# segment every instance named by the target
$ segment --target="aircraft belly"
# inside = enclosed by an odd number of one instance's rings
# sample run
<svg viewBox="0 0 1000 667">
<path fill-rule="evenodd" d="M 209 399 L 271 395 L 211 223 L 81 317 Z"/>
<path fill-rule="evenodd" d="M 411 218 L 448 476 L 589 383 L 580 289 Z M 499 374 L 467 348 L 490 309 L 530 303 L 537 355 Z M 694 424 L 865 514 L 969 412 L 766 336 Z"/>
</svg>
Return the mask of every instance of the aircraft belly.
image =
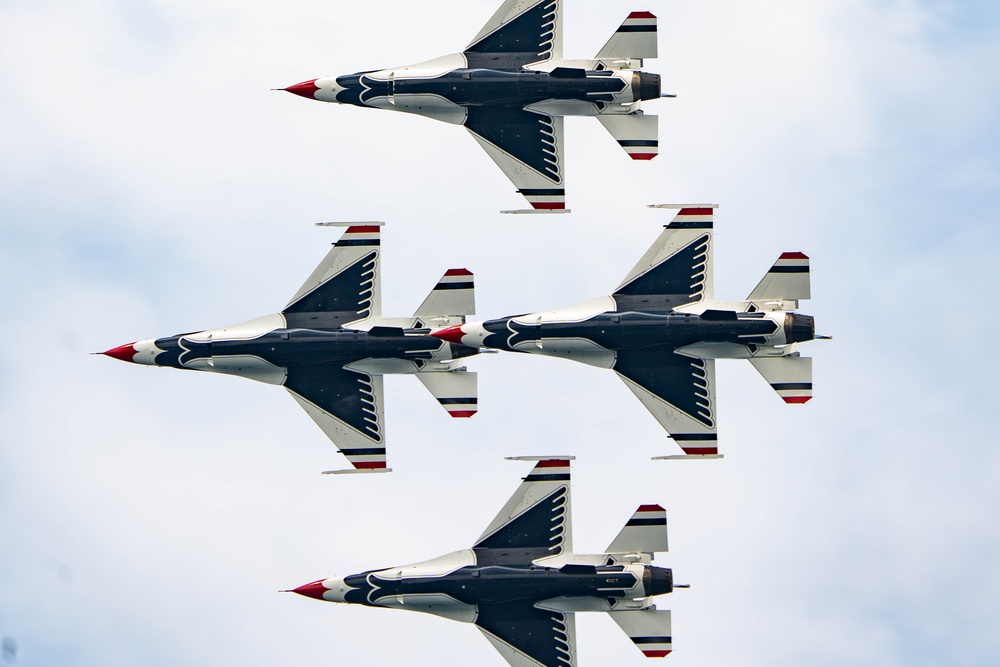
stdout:
<svg viewBox="0 0 1000 667">
<path fill-rule="evenodd" d="M 475 622 L 478 610 L 477 606 L 461 602 L 445 594 L 428 593 L 398 595 L 379 599 L 376 606 L 422 612 L 439 616 L 460 622 L 469 623 Z"/>
<path fill-rule="evenodd" d="M 513 346 L 514 351 L 564 358 L 601 368 L 609 369 L 613 367 L 616 356 L 614 351 L 606 349 L 586 338 L 548 338 L 544 337 L 520 342 Z"/>
<path fill-rule="evenodd" d="M 192 360 L 185 365 L 190 369 L 234 375 L 274 385 L 283 385 L 287 375 L 286 369 L 268 362 L 259 357 L 248 355 L 227 355 L 225 356 L 201 357 Z"/>
</svg>

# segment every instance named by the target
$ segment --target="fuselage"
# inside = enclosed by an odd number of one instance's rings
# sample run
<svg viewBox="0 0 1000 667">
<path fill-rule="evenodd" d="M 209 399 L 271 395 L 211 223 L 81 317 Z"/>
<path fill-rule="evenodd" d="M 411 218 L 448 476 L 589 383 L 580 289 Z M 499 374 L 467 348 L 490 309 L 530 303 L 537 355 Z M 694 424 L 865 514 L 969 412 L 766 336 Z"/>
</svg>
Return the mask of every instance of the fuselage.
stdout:
<svg viewBox="0 0 1000 667">
<path fill-rule="evenodd" d="M 471 549 L 413 565 L 368 571 L 343 577 L 334 577 L 310 583 L 298 588 L 295 592 L 326 601 L 418 610 L 472 622 L 477 606 L 517 603 L 545 606 L 547 600 L 552 607 L 576 611 L 608 611 L 620 603 L 673 592 L 672 570 L 643 563 L 630 563 L 605 565 L 564 564 L 560 567 L 532 563 L 495 565 L 478 565 Z"/>
<path fill-rule="evenodd" d="M 494 66 L 471 66 L 464 54 L 453 54 L 420 64 L 310 80 L 285 89 L 300 95 L 327 102 L 400 110 L 436 116 L 435 106 L 441 109 L 493 106 L 529 107 L 544 102 L 571 102 L 545 110 L 556 115 L 596 115 L 605 111 L 614 112 L 614 105 L 625 105 L 660 97 L 660 75 L 629 69 L 608 69 L 599 61 L 567 61 L 565 68 L 555 61 L 546 61 L 544 69 Z M 440 118 L 460 123 L 462 118 Z"/>
<path fill-rule="evenodd" d="M 464 345 L 510 351 L 572 357 L 584 362 L 605 365 L 603 360 L 617 350 L 662 347 L 700 357 L 751 357 L 767 348 L 776 350 L 783 346 L 812 339 L 814 335 L 813 317 L 785 311 L 740 312 L 725 310 L 647 312 L 634 310 L 618 311 L 612 297 L 604 297 L 565 309 L 514 316 L 461 325 L 435 332 L 435 336 Z"/>
<path fill-rule="evenodd" d="M 120 348 L 119 358 L 141 364 L 217 372 L 238 375 L 274 384 L 282 384 L 285 369 L 331 363 L 344 365 L 369 360 L 393 360 L 401 363 L 387 367 L 388 372 L 416 372 L 427 362 L 452 360 L 470 355 L 468 349 L 452 345 L 422 333 L 406 333 L 401 327 L 373 327 L 369 330 L 342 328 L 288 328 L 282 315 L 272 315 L 231 327 L 177 335 L 136 342 Z"/>
</svg>

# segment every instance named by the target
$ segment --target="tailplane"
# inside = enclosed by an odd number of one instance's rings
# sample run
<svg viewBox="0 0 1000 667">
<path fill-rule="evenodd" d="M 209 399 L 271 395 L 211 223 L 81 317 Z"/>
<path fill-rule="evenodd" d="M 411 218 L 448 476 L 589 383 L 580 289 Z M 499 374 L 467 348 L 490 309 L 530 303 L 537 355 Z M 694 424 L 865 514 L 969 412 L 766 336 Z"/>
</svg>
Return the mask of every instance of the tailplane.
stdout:
<svg viewBox="0 0 1000 667">
<path fill-rule="evenodd" d="M 654 14 L 647 11 L 634 11 L 629 15 L 595 57 L 600 60 L 625 60 L 649 58 L 657 58 L 657 20 Z"/>
<path fill-rule="evenodd" d="M 598 115 L 597 118 L 606 129 L 633 160 L 650 160 L 658 156 L 658 116 L 652 115 L 645 115 L 640 112 L 626 115 Z"/>
<path fill-rule="evenodd" d="M 797 308 L 797 304 L 799 300 L 809 299 L 811 295 L 810 282 L 810 264 L 809 257 L 800 252 L 784 252 L 778 259 L 747 298 L 746 300 L 763 305 L 765 309 L 769 309 L 767 304 L 772 303 L 783 309 L 789 309 L 784 302 L 795 302 L 791 309 Z"/>
<path fill-rule="evenodd" d="M 671 612 L 667 610 L 645 609 L 614 612 L 608 614 L 629 637 L 640 651 L 647 657 L 666 657 L 672 650 L 671 623 Z"/>
<path fill-rule="evenodd" d="M 665 509 L 657 504 L 640 506 L 608 547 L 605 552 L 609 554 L 648 554 L 651 559 L 653 553 L 668 551 L 667 517 Z"/>
<path fill-rule="evenodd" d="M 439 327 L 465 323 L 465 316 L 475 314 L 474 275 L 465 268 L 454 268 L 446 271 L 442 277 L 413 314 L 420 321 L 418 328 L 428 325 Z"/>
<path fill-rule="evenodd" d="M 808 402 L 812 397 L 812 358 L 798 356 L 798 352 L 792 355 L 777 357 L 757 357 L 748 360 L 787 404 L 802 404 Z"/>
</svg>

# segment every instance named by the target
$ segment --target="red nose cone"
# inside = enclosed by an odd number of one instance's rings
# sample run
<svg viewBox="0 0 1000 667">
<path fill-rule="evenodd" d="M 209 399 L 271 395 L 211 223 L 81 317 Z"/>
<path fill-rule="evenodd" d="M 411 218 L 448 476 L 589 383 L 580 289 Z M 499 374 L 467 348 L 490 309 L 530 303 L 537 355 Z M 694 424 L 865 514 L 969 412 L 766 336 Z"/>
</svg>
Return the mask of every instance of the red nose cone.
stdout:
<svg viewBox="0 0 1000 667">
<path fill-rule="evenodd" d="M 315 84 L 316 79 L 313 79 L 290 86 L 284 89 L 285 91 L 311 99 L 315 99 L 314 93 L 320 89 Z"/>
<path fill-rule="evenodd" d="M 446 341 L 458 344 L 462 344 L 462 338 L 464 334 L 461 325 L 457 325 L 448 327 L 429 334 L 432 336 Z"/>
<path fill-rule="evenodd" d="M 308 597 L 310 597 L 315 599 L 324 600 L 323 594 L 328 590 L 322 584 L 323 580 L 319 580 L 301 586 L 290 591 Z"/>
<path fill-rule="evenodd" d="M 115 358 L 127 362 L 134 363 L 134 356 L 137 352 L 132 342 L 131 344 L 122 345 L 108 350 L 102 353 L 107 356 Z"/>
</svg>

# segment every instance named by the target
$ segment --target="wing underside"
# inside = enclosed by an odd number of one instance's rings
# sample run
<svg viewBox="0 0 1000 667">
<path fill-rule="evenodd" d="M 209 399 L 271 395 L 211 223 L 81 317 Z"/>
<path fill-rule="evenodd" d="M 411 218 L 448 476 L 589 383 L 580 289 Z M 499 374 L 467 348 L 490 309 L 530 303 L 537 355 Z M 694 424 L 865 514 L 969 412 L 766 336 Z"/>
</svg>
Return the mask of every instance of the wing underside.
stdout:
<svg viewBox="0 0 1000 667">
<path fill-rule="evenodd" d="M 307 279 L 282 312 L 289 328 L 335 328 L 354 321 L 381 316 L 379 263 L 380 243 L 379 225 L 375 224 L 350 225 L 324 259 Z"/>
<path fill-rule="evenodd" d="M 550 459 L 539 461 L 487 528 L 473 547 L 480 565 L 501 562 L 503 555 L 516 555 L 521 562 L 572 551 L 570 479 L 570 462 L 566 459 Z"/>
<path fill-rule="evenodd" d="M 574 667 L 576 663 L 575 620 L 573 613 L 557 612 L 539 609 L 527 603 L 513 603 L 501 605 L 481 605 L 475 624 L 512 667 Z"/>
<path fill-rule="evenodd" d="M 474 38 L 464 52 L 470 67 L 491 66 L 517 67 L 531 63 L 562 57 L 561 0 L 506 0 Z"/>
<path fill-rule="evenodd" d="M 384 443 L 383 388 L 382 376 L 349 371 L 336 364 L 320 364 L 311 366 L 290 369 L 284 386 L 357 470 L 374 471 L 386 469 L 386 456 Z"/>
<path fill-rule="evenodd" d="M 715 374 L 714 361 L 683 356 L 668 350 L 620 350 L 613 369 L 687 455 L 718 455 L 717 430 L 715 416 Z"/>
<path fill-rule="evenodd" d="M 628 310 L 631 300 L 640 299 L 647 310 L 651 302 L 650 297 L 657 297 L 652 301 L 665 311 L 682 305 L 713 300 L 712 234 L 713 210 L 710 206 L 684 206 L 628 274 L 613 295 L 619 303 L 619 311 Z"/>
<path fill-rule="evenodd" d="M 533 112 L 515 106 L 511 107 L 471 107 L 466 122 L 466 128 L 528 201 L 537 210 L 565 210 L 565 193 L 562 164 L 564 138 L 562 117 Z"/>
</svg>

